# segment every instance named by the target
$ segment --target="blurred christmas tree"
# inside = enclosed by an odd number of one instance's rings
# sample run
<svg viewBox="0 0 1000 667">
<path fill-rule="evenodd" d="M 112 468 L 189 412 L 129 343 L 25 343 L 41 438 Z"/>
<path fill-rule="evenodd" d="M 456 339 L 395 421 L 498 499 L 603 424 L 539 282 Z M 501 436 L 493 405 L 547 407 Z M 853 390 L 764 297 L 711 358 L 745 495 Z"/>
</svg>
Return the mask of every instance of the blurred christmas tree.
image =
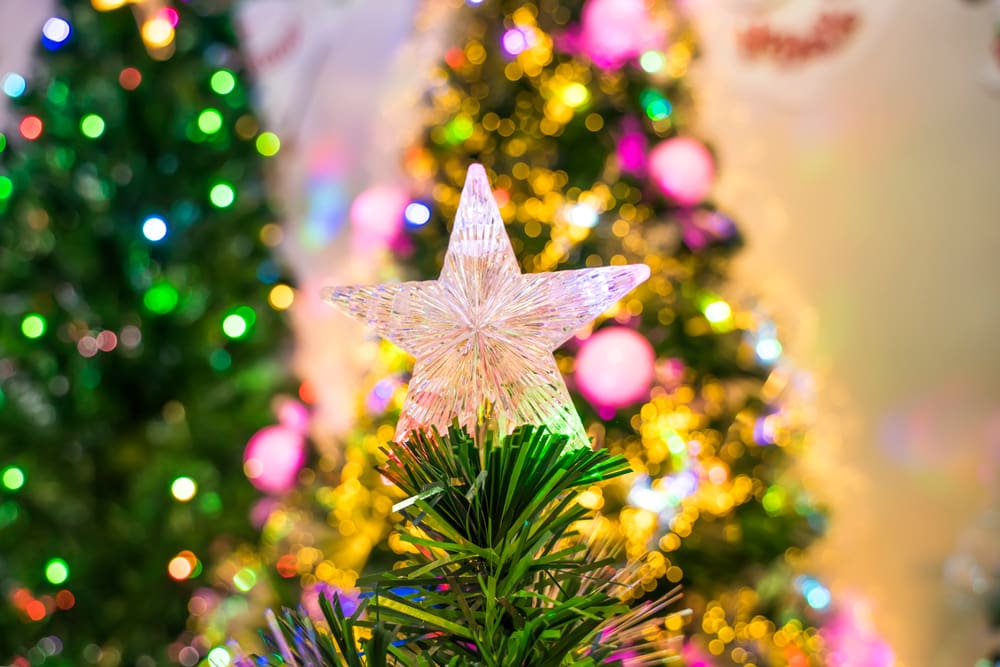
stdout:
<svg viewBox="0 0 1000 667">
<path fill-rule="evenodd" d="M 579 502 L 603 516 L 591 529 L 598 535 L 624 543 L 628 561 L 644 556 L 636 597 L 655 596 L 681 582 L 694 615 L 683 628 L 681 616 L 666 619 L 667 629 L 690 637 L 683 653 L 688 665 L 823 665 L 842 633 L 820 633 L 814 625 L 831 618 L 837 605 L 822 582 L 798 572 L 802 550 L 821 533 L 825 520 L 790 466 L 806 442 L 807 407 L 799 402 L 800 377 L 784 362 L 775 324 L 753 303 L 726 297 L 726 269 L 742 242 L 733 221 L 710 202 L 716 167 L 713 153 L 691 134 L 693 109 L 686 78 L 697 44 L 674 3 L 639 0 L 483 0 L 456 9 L 457 34 L 426 94 L 430 111 L 422 144 L 406 152 L 406 164 L 419 196 L 398 211 L 379 188 L 365 192 L 356 229 L 368 229 L 399 254 L 404 278 L 423 279 L 438 275 L 468 164 L 485 164 L 524 272 L 644 262 L 652 268 L 651 279 L 555 353 L 585 425 L 600 446 L 627 457 L 636 473 L 611 486 L 587 488 Z M 383 346 L 359 402 L 359 426 L 345 444 L 345 465 L 320 460 L 315 482 L 276 505 L 264 531 L 265 555 L 259 566 L 301 581 L 307 591 L 302 601 L 315 612 L 316 591 L 351 587 L 366 554 L 369 569 L 384 569 L 394 558 L 380 547 L 393 494 L 371 470 L 378 447 L 392 435 L 409 379 L 410 359 L 395 347 Z M 387 543 L 397 554 L 413 551 L 393 534 Z"/>
<path fill-rule="evenodd" d="M 13 99 L 16 130 L 0 137 L 0 313 L 0 590 L 0 662 L 20 664 L 162 665 L 166 655 L 190 664 L 174 642 L 184 630 L 190 596 L 209 555 L 253 534 L 247 515 L 255 494 L 241 473 L 242 446 L 254 431 L 272 418 L 269 402 L 287 380 L 279 357 L 286 328 L 279 313 L 293 298 L 266 248 L 281 238 L 265 202 L 261 159 L 278 151 L 277 136 L 261 132 L 248 104 L 249 94 L 225 2 L 133 3 L 64 1 L 44 26 L 34 72 L 27 76 L 7 75 L 3 89 Z"/>
</svg>

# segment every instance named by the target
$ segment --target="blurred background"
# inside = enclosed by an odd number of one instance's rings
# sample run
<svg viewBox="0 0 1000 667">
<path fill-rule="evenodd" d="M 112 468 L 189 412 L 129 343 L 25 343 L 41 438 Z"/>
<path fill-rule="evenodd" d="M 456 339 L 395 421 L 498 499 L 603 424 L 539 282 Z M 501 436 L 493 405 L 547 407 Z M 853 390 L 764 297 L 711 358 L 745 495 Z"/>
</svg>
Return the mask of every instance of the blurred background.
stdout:
<svg viewBox="0 0 1000 667">
<path fill-rule="evenodd" d="M 632 551 L 654 545 L 669 557 L 660 576 L 692 586 L 693 624 L 685 665 L 1000 665 L 1000 354 L 993 328 L 1000 324 L 1000 2 L 949 0 L 735 0 L 531 2 L 380 0 L 244 0 L 234 3 L 4 0 L 0 5 L 0 111 L 6 195 L 0 367 L 7 407 L 0 439 L 0 586 L 0 664 L 230 664 L 224 639 L 251 635 L 266 606 L 314 602 L 325 588 L 351 591 L 358 572 L 402 548 L 384 540 L 391 495 L 368 470 L 374 441 L 390 436 L 409 361 L 318 301 L 320 286 L 434 276 L 465 163 L 486 163 L 527 270 L 617 262 L 613 242 L 640 259 L 658 253 L 679 301 L 669 301 L 679 321 L 687 298 L 697 305 L 683 330 L 695 340 L 695 319 L 721 341 L 711 354 L 731 355 L 734 370 L 676 342 L 661 342 L 642 308 L 612 314 L 599 329 L 638 331 L 652 342 L 647 383 L 632 400 L 601 381 L 631 376 L 647 353 L 605 352 L 592 382 L 580 374 L 587 336 L 560 358 L 588 424 L 643 466 L 632 487 L 601 498 Z M 760 396 L 750 424 L 778 414 L 786 460 L 756 459 L 747 475 L 776 549 L 755 552 L 749 515 L 706 509 L 700 490 L 660 503 L 683 473 L 718 484 L 712 465 L 738 480 L 742 454 L 724 453 L 750 408 L 732 406 L 736 395 Z M 643 419 L 710 407 L 714 382 L 728 393 L 698 426 L 661 436 L 670 453 L 655 459 Z M 109 410 L 66 400 L 76 392 L 79 357 L 109 360 L 87 394 L 117 404 L 135 391 L 135 405 Z M 709 565 L 713 542 L 697 526 L 733 521 L 744 538 L 722 529 L 732 560 Z M 534 104 L 543 124 L 518 121 L 526 149 L 488 138 Z M 13 411 L 35 388 L 34 376 L 53 413 L 34 425 Z M 121 621 L 88 624 L 72 617 L 82 605 L 92 615 L 144 624 L 137 644 L 122 636 Z M 148 475 L 144 484 L 78 515 L 65 509 Z M 702 151 L 655 159 L 657 142 L 691 137 Z M 116 282 L 129 283 L 146 310 L 97 326 L 131 297 Z M 110 381 L 131 363 L 163 392 Z M 81 187 L 80 164 L 111 184 L 96 200 Z M 595 158 L 573 123 L 613 143 Z M 198 535 L 199 546 L 148 537 L 158 529 Z M 70 350 L 45 357 L 24 342 L 49 340 Z M 54 234 L 46 251 L 24 239 L 50 224 Z M 777 487 L 792 509 L 798 524 L 772 508 Z M 188 227 L 215 229 L 161 251 Z M 73 446 L 81 452 L 50 474 L 42 469 Z M 127 224 L 135 231 L 111 253 L 108 239 Z M 648 158 L 631 171 L 627 136 Z M 216 391 L 223 365 L 244 378 Z M 665 220 L 662 235 L 636 231 L 644 220 Z M 98 568 L 87 539 L 113 550 Z M 727 592 L 700 585 L 737 573 Z M 85 125 L 88 107 L 101 107 L 99 128 Z M 546 264 L 545 251 L 557 241 L 569 248 Z M 125 360 L 129 326 L 143 334 Z M 717 459 L 699 453 L 720 432 Z M 125 520 L 130 502 L 157 504 Z M 53 103 L 54 84 L 64 85 L 67 103 Z M 799 591 L 794 604 L 767 587 Z M 95 419 L 110 426 L 88 444 Z M 685 459 L 668 443 L 680 432 Z M 531 232 L 530 216 L 554 231 Z"/>
</svg>

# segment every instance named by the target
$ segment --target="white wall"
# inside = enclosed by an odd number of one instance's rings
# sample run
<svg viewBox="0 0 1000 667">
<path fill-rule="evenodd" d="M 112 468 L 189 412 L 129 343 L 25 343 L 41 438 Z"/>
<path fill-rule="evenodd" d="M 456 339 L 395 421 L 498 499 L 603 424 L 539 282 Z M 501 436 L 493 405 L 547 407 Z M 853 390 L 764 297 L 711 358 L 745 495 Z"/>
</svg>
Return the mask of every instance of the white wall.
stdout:
<svg viewBox="0 0 1000 667">
<path fill-rule="evenodd" d="M 968 603 L 954 605 L 941 569 L 964 526 L 988 507 L 998 507 L 1000 495 L 988 488 L 1000 482 L 1000 219 L 1000 95 L 985 84 L 995 20 L 990 8 L 951 0 L 899 1 L 891 14 L 821 67 L 774 68 L 769 77 L 737 60 L 726 46 L 730 17 L 718 3 L 697 2 L 705 53 L 696 80 L 703 131 L 719 151 L 721 166 L 717 198 L 742 221 L 749 243 L 737 271 L 743 285 L 770 296 L 794 334 L 790 351 L 802 366 L 816 370 L 821 411 L 816 459 L 824 463 L 817 481 L 834 504 L 831 537 L 819 550 L 817 563 L 834 578 L 835 592 L 855 587 L 874 600 L 876 625 L 893 644 L 902 664 L 925 667 L 969 666 L 986 648 L 982 616 Z"/>
</svg>

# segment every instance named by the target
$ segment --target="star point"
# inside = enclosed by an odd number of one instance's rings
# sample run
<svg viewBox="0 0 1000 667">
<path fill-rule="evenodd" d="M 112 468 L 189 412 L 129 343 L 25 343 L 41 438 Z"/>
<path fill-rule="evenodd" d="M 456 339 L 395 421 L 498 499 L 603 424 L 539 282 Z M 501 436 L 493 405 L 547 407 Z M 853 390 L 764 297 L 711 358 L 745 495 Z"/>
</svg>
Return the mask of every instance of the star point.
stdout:
<svg viewBox="0 0 1000 667">
<path fill-rule="evenodd" d="M 396 432 L 397 440 L 407 437 L 411 431 L 433 427 L 444 430 L 456 419 L 467 429 L 474 429 L 481 406 L 490 401 L 499 424 L 506 430 L 525 424 L 544 425 L 571 438 L 570 446 L 583 447 L 590 443 L 551 353 L 650 275 L 648 266 L 640 264 L 522 275 L 483 166 L 470 166 L 440 276 L 437 280 L 380 285 L 324 288 L 321 298 L 349 313 L 417 359 Z"/>
</svg>

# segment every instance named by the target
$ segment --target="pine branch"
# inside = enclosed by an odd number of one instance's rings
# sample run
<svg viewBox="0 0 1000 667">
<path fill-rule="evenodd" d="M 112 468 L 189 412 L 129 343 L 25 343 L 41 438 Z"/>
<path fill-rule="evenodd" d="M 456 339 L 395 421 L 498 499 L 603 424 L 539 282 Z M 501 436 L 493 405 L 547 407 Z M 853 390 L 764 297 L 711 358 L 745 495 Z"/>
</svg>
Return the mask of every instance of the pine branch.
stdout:
<svg viewBox="0 0 1000 667">
<path fill-rule="evenodd" d="M 348 618 L 337 599 L 321 602 L 326 627 L 317 629 L 305 615 L 288 612 L 271 622 L 270 655 L 238 664 L 364 667 L 408 665 L 511 667 L 612 664 L 661 664 L 675 653 L 666 642 L 647 639 L 657 635 L 658 615 L 679 597 L 674 590 L 659 600 L 631 609 L 623 600 L 638 583 L 638 564 L 616 569 L 616 555 L 607 542 L 583 537 L 575 526 L 590 513 L 575 501 L 580 490 L 630 471 L 625 459 L 602 450 L 567 449 L 568 437 L 527 425 L 504 437 L 485 427 L 473 435 L 454 425 L 445 436 L 435 432 L 414 432 L 406 442 L 389 444 L 381 472 L 409 496 L 397 506 L 408 520 L 400 538 L 416 548 L 416 553 L 396 569 L 365 578 L 360 584 L 370 591 L 363 604 Z"/>
</svg>

